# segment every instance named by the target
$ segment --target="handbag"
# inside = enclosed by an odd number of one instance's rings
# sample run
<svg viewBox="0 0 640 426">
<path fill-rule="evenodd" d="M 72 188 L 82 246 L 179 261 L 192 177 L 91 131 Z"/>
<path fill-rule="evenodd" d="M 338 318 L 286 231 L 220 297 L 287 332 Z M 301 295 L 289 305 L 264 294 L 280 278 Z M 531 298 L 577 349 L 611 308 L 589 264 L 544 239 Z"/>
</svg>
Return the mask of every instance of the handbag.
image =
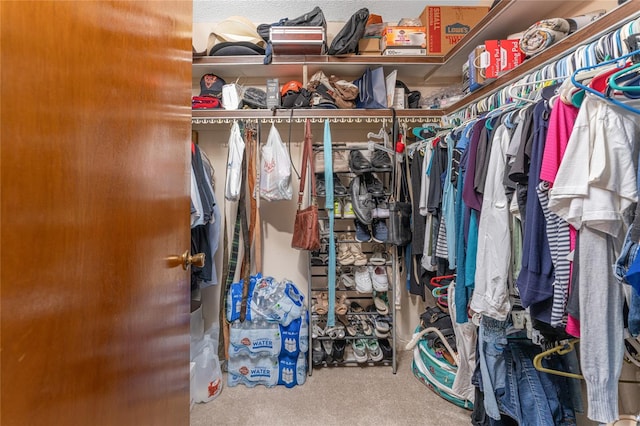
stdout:
<svg viewBox="0 0 640 426">
<path fill-rule="evenodd" d="M 397 167 L 394 177 L 394 184 L 396 188 L 396 194 L 392 195 L 389 204 L 389 227 L 388 242 L 397 246 L 406 246 L 412 239 L 411 225 L 412 207 L 409 198 L 407 178 L 401 167 Z"/>
<path fill-rule="evenodd" d="M 369 67 L 362 76 L 353 82 L 358 88 L 358 97 L 356 100 L 356 108 L 375 109 L 387 108 L 387 96 L 384 72 L 382 67 L 378 67 L 372 71 Z"/>
<path fill-rule="evenodd" d="M 320 238 L 318 218 L 318 211 L 314 168 L 311 158 L 312 146 L 310 121 L 308 118 L 306 123 L 304 143 L 302 159 L 302 165 L 298 201 L 298 205 L 295 217 L 291 246 L 296 249 L 314 251 L 320 249 Z M 307 169 L 307 165 L 309 167 L 310 175 L 311 198 L 310 205 L 303 209 L 302 204 L 306 181 Z"/>
</svg>

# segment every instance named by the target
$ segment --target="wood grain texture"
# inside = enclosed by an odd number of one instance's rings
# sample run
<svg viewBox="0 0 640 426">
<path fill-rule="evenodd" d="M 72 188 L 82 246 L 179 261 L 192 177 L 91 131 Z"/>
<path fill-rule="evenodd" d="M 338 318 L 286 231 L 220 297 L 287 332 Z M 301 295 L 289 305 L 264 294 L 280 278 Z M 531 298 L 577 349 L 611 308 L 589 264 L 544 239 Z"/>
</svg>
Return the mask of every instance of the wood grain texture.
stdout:
<svg viewBox="0 0 640 426">
<path fill-rule="evenodd" d="M 1 390 L 0 423 L 4 425 L 187 425 L 189 420 L 189 278 L 181 268 L 167 269 L 163 259 L 189 248 L 189 170 L 192 3 L 178 0 L 162 2 L 0 2 L 2 50 L 1 144 Z"/>
</svg>

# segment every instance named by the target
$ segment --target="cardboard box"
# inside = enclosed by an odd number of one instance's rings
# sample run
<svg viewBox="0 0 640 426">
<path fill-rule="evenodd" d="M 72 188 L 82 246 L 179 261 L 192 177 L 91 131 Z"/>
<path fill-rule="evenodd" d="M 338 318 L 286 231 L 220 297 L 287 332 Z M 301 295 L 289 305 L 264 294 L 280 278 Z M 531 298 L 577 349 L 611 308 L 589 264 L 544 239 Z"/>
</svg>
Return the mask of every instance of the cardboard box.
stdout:
<svg viewBox="0 0 640 426">
<path fill-rule="evenodd" d="M 388 26 L 384 28 L 382 35 L 380 47 L 382 51 L 388 47 L 402 47 L 406 46 L 422 48 L 426 48 L 426 28 L 422 26 Z"/>
<path fill-rule="evenodd" d="M 434 6 L 426 6 L 420 16 L 421 22 L 425 26 L 427 34 L 427 43 L 426 47 L 429 55 L 436 56 L 446 55 L 477 23 L 487 15 L 489 8 L 485 7 Z"/>
<path fill-rule="evenodd" d="M 486 80 L 485 77 L 485 70 L 482 66 L 482 58 L 486 57 L 484 44 L 475 48 L 469 55 L 468 61 L 466 64 L 466 73 L 468 80 L 468 88 L 470 92 L 472 92 L 482 87 Z"/>
<path fill-rule="evenodd" d="M 485 40 L 485 49 L 488 60 L 488 63 L 485 70 L 485 78 L 495 78 L 507 71 L 511 70 L 521 64 L 524 58 L 524 55 L 520 49 L 519 44 L 519 40 L 511 39 L 513 40 Z"/>
<path fill-rule="evenodd" d="M 383 56 L 426 56 L 427 50 L 423 48 L 417 47 L 413 47 L 409 46 L 407 47 L 389 47 L 385 49 L 382 53 Z"/>
<path fill-rule="evenodd" d="M 358 53 L 361 55 L 380 55 L 381 51 L 380 44 L 380 37 L 366 37 L 359 40 L 358 47 Z"/>
</svg>

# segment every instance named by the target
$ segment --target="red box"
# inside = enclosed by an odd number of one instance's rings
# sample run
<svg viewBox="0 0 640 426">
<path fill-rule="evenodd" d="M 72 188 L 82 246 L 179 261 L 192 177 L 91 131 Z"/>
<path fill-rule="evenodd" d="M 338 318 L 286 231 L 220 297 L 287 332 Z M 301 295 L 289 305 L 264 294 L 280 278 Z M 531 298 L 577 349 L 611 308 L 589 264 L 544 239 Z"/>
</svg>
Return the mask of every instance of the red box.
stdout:
<svg viewBox="0 0 640 426">
<path fill-rule="evenodd" d="M 495 78 L 503 73 L 516 67 L 522 63 L 524 56 L 519 46 L 519 40 L 485 40 L 485 49 L 488 61 L 485 70 L 485 78 Z"/>
</svg>

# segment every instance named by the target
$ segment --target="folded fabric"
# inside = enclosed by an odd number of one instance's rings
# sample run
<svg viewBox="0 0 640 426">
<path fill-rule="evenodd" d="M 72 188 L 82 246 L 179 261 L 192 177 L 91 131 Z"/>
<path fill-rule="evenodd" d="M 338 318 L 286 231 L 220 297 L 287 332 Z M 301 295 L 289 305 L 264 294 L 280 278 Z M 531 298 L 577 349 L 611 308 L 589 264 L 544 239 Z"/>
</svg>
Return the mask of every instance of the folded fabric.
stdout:
<svg viewBox="0 0 640 426">
<path fill-rule="evenodd" d="M 534 24 L 525 31 L 520 41 L 520 49 L 528 56 L 532 56 L 539 53 L 558 41 L 567 36 L 570 30 L 570 24 L 566 19 L 558 18 L 552 18 L 539 21 Z"/>
</svg>

